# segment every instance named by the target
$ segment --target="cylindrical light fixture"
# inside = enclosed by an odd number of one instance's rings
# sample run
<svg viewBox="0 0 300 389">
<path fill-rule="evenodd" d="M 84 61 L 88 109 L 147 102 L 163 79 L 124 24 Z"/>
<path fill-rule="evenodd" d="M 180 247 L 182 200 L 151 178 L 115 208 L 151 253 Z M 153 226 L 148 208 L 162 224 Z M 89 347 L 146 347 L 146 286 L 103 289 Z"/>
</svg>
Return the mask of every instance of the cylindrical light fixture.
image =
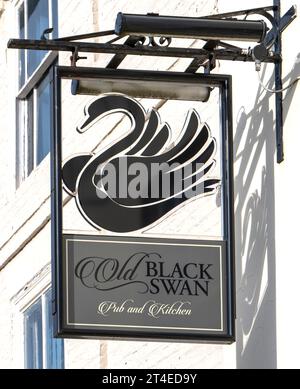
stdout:
<svg viewBox="0 0 300 389">
<path fill-rule="evenodd" d="M 206 102 L 209 98 L 211 89 L 209 86 L 203 85 L 203 81 L 200 82 L 200 78 L 204 75 L 190 74 L 184 74 L 184 87 L 181 81 L 182 73 L 170 72 L 163 72 L 135 70 L 97 68 L 93 69 L 78 68 L 81 76 L 76 79 L 72 75 L 72 82 L 71 91 L 73 95 L 81 94 L 86 95 L 98 95 L 104 93 L 122 93 L 133 97 L 142 98 L 181 100 L 199 101 Z"/>
<path fill-rule="evenodd" d="M 268 29 L 266 24 L 263 20 L 256 21 L 248 20 L 226 19 L 217 19 L 186 17 L 161 16 L 152 14 L 146 15 L 128 14 L 118 13 L 114 32 L 118 35 L 161 36 L 183 38 L 190 38 L 210 40 L 233 40 L 257 42 L 262 42 L 266 35 Z"/>
</svg>

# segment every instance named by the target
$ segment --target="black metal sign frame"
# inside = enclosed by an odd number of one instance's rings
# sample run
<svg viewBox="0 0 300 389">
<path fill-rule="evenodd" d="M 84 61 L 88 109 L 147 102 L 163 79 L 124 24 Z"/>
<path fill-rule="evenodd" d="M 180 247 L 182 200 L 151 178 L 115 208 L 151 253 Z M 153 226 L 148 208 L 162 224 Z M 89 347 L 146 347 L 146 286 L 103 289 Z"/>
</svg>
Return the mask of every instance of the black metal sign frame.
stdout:
<svg viewBox="0 0 300 389">
<path fill-rule="evenodd" d="M 62 146 L 61 109 L 61 79 L 79 79 L 103 77 L 103 69 L 56 66 L 54 70 L 54 84 L 55 89 L 54 98 L 54 129 L 51 140 L 51 214 L 52 236 L 52 276 L 54 331 L 55 336 L 67 338 L 111 338 L 151 340 L 163 340 L 229 343 L 233 342 L 235 338 L 235 292 L 234 243 L 233 164 L 232 104 L 232 93 L 231 76 L 220 75 L 187 74 L 171 72 L 146 72 L 149 80 L 153 75 L 153 82 L 158 78 L 185 84 L 187 82 L 193 82 L 197 85 L 219 89 L 221 105 L 222 146 L 223 206 L 224 239 L 227 260 L 224 268 L 226 272 L 225 284 L 226 296 L 226 333 L 221 335 L 207 334 L 208 335 L 184 332 L 173 333 L 146 331 L 132 330 L 128 331 L 123 328 L 112 328 L 108 330 L 98 330 L 86 328 L 71 328 L 66 325 L 64 304 L 65 298 L 65 286 L 63 278 L 64 271 L 63 256 L 63 223 L 62 212 L 63 208 L 62 187 Z M 121 75 L 123 70 L 117 70 Z"/>
</svg>

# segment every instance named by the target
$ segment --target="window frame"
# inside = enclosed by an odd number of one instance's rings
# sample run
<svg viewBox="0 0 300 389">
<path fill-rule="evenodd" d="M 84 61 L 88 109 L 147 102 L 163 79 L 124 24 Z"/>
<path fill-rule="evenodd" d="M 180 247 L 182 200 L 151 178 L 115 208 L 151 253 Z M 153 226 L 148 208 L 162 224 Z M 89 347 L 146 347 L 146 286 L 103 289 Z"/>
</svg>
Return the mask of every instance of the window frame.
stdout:
<svg viewBox="0 0 300 389">
<path fill-rule="evenodd" d="M 54 85 L 54 67 L 57 63 L 57 55 L 48 67 L 45 72 L 43 72 L 37 80 L 32 89 L 28 88 L 28 93 L 25 98 L 16 97 L 16 188 L 18 189 L 22 183 L 29 177 L 32 172 L 40 165 L 50 152 L 50 147 L 48 153 L 42 160 L 38 162 L 38 88 L 45 78 L 49 76 L 50 92 L 50 101 L 53 107 Z M 29 115 L 29 109 L 28 107 L 30 94 L 33 94 L 33 104 L 32 115 Z M 31 150 L 29 147 L 29 135 L 30 127 L 28 124 L 31 119 L 32 123 L 32 131 Z M 32 169 L 28 168 L 31 163 Z M 52 117 L 49 118 L 52 122 Z M 53 126 L 53 121 L 50 125 Z"/>
<path fill-rule="evenodd" d="M 26 323 L 26 317 L 25 317 L 27 310 L 34 306 L 41 299 L 41 306 L 42 328 L 42 341 L 41 345 L 42 349 L 42 365 L 41 369 L 52 369 L 53 367 L 47 366 L 47 333 L 48 335 L 47 326 L 47 293 L 52 293 L 51 287 L 48 283 L 47 287 L 42 288 L 42 290 L 22 308 L 20 312 L 23 318 L 23 347 L 24 351 L 23 356 L 24 366 L 25 370 L 27 368 L 26 341 L 26 332 L 25 330 L 26 326 L 25 321 Z M 64 340 L 62 339 L 57 339 L 63 342 L 63 366 L 58 369 L 64 369 L 65 365 Z"/>
<path fill-rule="evenodd" d="M 39 165 L 43 161 L 37 162 L 37 138 L 38 126 L 37 119 L 38 113 L 37 90 L 44 78 L 50 74 L 50 85 L 52 82 L 50 99 L 53 103 L 54 86 L 53 81 L 53 69 L 58 61 L 58 52 L 48 52 L 43 58 L 38 66 L 34 71 L 31 76 L 27 77 L 28 59 L 28 50 L 24 50 L 25 79 L 24 84 L 20 86 L 20 76 L 19 71 L 21 51 L 18 53 L 17 62 L 18 74 L 16 98 L 16 175 L 16 189 L 18 189 L 21 185 Z M 28 0 L 20 0 L 15 5 L 16 9 L 17 31 L 18 36 L 20 32 L 20 12 L 22 5 L 24 8 L 24 29 L 25 39 L 28 34 Z M 29 129 L 28 99 L 31 93 L 33 93 L 33 102 L 32 129 L 32 151 L 28 146 L 28 139 Z M 48 0 L 49 27 L 58 25 L 58 21 L 53 20 L 54 15 L 53 10 L 53 0 Z M 50 39 L 53 34 L 49 34 Z"/>
<path fill-rule="evenodd" d="M 13 353 L 16 358 L 18 366 L 25 368 L 25 334 L 24 315 L 25 311 L 37 301 L 41 295 L 47 291 L 51 286 L 51 263 L 47 263 L 25 283 L 21 289 L 10 299 L 13 307 L 13 330 L 16 335 L 14 338 L 13 347 Z"/>
<path fill-rule="evenodd" d="M 40 300 L 41 306 L 39 307 L 41 310 L 41 316 L 42 320 L 41 327 L 41 331 L 42 341 L 38 348 L 41 347 L 42 352 L 41 359 L 41 368 L 43 368 L 44 360 L 44 336 L 43 336 L 45 331 L 44 326 L 44 314 L 43 309 L 44 311 L 43 300 L 43 295 L 40 295 L 23 313 L 24 336 L 24 367 L 29 369 L 28 365 L 27 352 L 27 346 L 26 348 L 27 343 L 26 339 L 27 335 L 26 328 L 27 330 L 27 320 L 28 310 L 32 309 Z M 38 355 L 38 359 L 40 359 L 40 355 Z M 34 369 L 38 369 L 39 368 L 33 367 Z"/>
<path fill-rule="evenodd" d="M 49 57 L 54 57 L 50 59 L 52 63 L 57 55 L 57 52 L 49 52 L 44 56 L 39 65 L 28 78 L 28 55 L 29 51 L 24 49 L 24 53 L 25 79 L 24 83 L 20 88 L 19 80 L 18 76 L 18 84 L 19 98 L 25 98 L 29 91 L 26 92 L 27 86 L 31 86 L 31 90 L 34 85 L 32 85 L 32 81 L 38 82 L 36 78 L 40 79 L 41 73 L 40 69 L 44 73 L 47 69 L 41 69 L 41 67 L 45 64 L 48 68 L 49 66 Z M 16 5 L 17 33 L 19 37 L 20 31 L 20 19 L 19 17 L 21 8 L 24 4 L 24 39 L 27 39 L 28 35 L 28 0 L 19 0 Z M 53 2 L 57 1 L 57 8 L 58 6 L 58 0 L 52 0 L 48 0 L 49 27 L 53 27 L 55 23 L 53 19 Z M 18 65 L 20 62 L 20 58 L 22 51 L 21 49 L 18 53 Z M 55 33 L 53 32 L 49 34 L 48 33 L 49 39 L 52 39 Z"/>
</svg>

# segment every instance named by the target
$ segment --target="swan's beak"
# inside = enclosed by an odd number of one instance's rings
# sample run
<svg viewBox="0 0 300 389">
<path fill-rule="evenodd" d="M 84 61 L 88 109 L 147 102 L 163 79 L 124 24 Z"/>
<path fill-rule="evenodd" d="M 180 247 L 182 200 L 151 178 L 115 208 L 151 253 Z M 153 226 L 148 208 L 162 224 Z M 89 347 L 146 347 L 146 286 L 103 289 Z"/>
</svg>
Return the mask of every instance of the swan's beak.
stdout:
<svg viewBox="0 0 300 389">
<path fill-rule="evenodd" d="M 90 124 L 94 121 L 96 117 L 89 116 L 85 116 L 84 120 L 77 126 L 76 130 L 81 133 L 83 133 L 88 129 Z"/>
</svg>

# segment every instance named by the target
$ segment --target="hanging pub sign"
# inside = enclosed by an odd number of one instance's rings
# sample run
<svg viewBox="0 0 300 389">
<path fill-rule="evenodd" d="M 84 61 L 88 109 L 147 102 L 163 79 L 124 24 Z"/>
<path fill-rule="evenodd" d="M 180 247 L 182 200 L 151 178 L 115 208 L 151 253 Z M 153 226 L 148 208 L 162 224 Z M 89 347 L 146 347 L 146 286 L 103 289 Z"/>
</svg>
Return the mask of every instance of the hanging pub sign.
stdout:
<svg viewBox="0 0 300 389">
<path fill-rule="evenodd" d="M 55 332 L 59 337 L 86 337 L 227 342 L 234 342 L 234 256 L 232 146 L 231 81 L 229 76 L 164 72 L 65 67 L 55 68 L 55 102 L 54 133 L 52 139 L 52 197 L 53 277 Z M 70 96 L 70 80 L 72 80 L 72 96 Z"/>
</svg>

